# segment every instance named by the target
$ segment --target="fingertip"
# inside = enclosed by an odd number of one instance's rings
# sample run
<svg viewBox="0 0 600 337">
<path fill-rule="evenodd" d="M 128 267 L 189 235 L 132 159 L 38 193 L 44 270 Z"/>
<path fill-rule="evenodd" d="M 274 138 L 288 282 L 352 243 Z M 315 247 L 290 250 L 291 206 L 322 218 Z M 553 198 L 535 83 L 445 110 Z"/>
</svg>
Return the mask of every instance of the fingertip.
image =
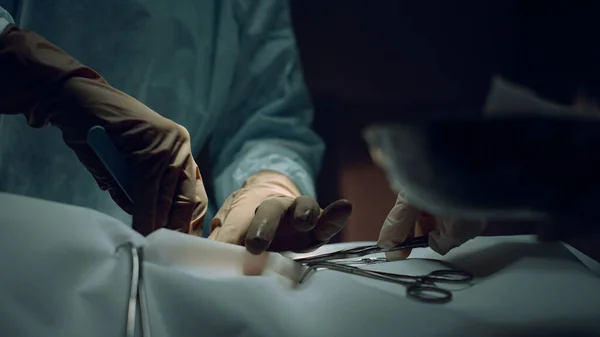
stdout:
<svg viewBox="0 0 600 337">
<path fill-rule="evenodd" d="M 320 212 L 320 208 L 317 202 L 313 198 L 306 196 L 301 196 L 296 198 L 293 205 L 293 222 L 294 226 L 298 231 L 305 232 L 312 230 L 315 226 Z"/>
<path fill-rule="evenodd" d="M 259 255 L 266 251 L 269 246 L 270 242 L 268 239 L 263 237 L 254 236 L 252 237 L 247 237 L 245 240 L 245 245 L 246 249 L 250 254 L 255 255 Z"/>
<path fill-rule="evenodd" d="M 323 211 L 321 215 L 322 217 L 326 215 L 331 218 L 336 219 L 340 219 L 337 221 L 341 221 L 345 222 L 350 216 L 352 212 L 352 204 L 350 201 L 343 199 L 337 200 L 328 205 Z"/>
<path fill-rule="evenodd" d="M 393 261 L 404 260 L 410 256 L 411 250 L 409 249 L 404 249 L 406 250 L 402 250 L 387 252 L 385 253 L 386 259 L 389 261 Z"/>
<path fill-rule="evenodd" d="M 428 242 L 431 249 L 441 255 L 446 255 L 451 249 L 455 248 L 461 244 L 449 238 L 443 236 L 437 231 L 431 231 L 428 236 Z"/>
<path fill-rule="evenodd" d="M 275 236 L 281 221 L 285 214 L 286 210 L 289 205 L 284 207 L 278 200 L 272 199 L 261 202 L 254 215 L 246 232 L 244 243 L 249 252 L 258 253 L 264 251 L 269 247 Z"/>
<path fill-rule="evenodd" d="M 344 213 L 348 215 L 348 216 L 352 213 L 353 207 L 352 203 L 348 200 L 344 199 L 341 199 L 334 202 L 330 205 L 330 207 L 334 207 L 338 209 L 340 213 Z"/>
<path fill-rule="evenodd" d="M 320 216 L 314 229 L 314 238 L 319 242 L 327 242 L 338 233 L 343 230 L 351 214 L 352 208 L 351 203 L 346 200 L 337 200 L 329 205 L 322 211 Z"/>
<path fill-rule="evenodd" d="M 305 222 L 309 220 L 311 216 L 311 212 L 312 213 L 310 209 L 296 209 L 294 213 L 294 218 L 297 220 L 305 221 Z"/>
<path fill-rule="evenodd" d="M 213 230 L 212 230 L 208 237 L 209 240 L 217 241 L 217 237 L 221 227 L 217 227 Z"/>
<path fill-rule="evenodd" d="M 216 216 L 219 216 L 217 215 L 211 220 L 209 224 L 209 228 L 211 233 L 217 229 L 218 228 L 222 226 L 222 220 Z"/>
<path fill-rule="evenodd" d="M 405 204 L 401 204 L 393 207 L 384 221 L 379 234 L 379 243 L 386 246 L 385 248 L 390 248 L 398 243 L 405 241 L 414 231 L 420 211 L 412 207 Z"/>
<path fill-rule="evenodd" d="M 396 245 L 383 231 L 379 233 L 381 234 L 380 235 L 379 238 L 377 242 L 377 246 L 378 246 L 385 249 L 391 248 Z"/>
<path fill-rule="evenodd" d="M 293 218 L 293 222 L 294 226 L 298 231 L 302 232 L 306 232 L 311 230 L 315 227 L 318 217 L 319 212 L 320 214 L 320 209 L 309 209 L 303 208 L 305 209 L 296 208 L 294 212 Z"/>
<path fill-rule="evenodd" d="M 408 229 L 404 230 L 398 230 L 397 226 L 388 226 L 385 224 L 381 227 L 378 239 L 378 246 L 385 248 L 391 248 L 398 244 L 398 243 L 403 242 L 409 237 L 410 232 Z"/>
</svg>

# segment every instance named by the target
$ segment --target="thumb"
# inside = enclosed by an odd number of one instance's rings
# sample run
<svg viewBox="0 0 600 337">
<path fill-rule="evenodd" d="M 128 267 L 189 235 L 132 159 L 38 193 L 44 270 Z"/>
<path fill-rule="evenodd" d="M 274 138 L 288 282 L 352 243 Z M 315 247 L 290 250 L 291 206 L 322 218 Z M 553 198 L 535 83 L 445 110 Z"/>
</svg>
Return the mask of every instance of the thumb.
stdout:
<svg viewBox="0 0 600 337">
<path fill-rule="evenodd" d="M 399 195 L 395 205 L 389 213 L 385 220 L 380 232 L 377 245 L 383 248 L 390 248 L 406 240 L 414 228 L 420 214 L 420 210 L 409 204 Z M 393 259 L 400 258 L 406 258 L 408 251 L 399 251 L 393 253 L 394 256 L 387 257 Z M 395 256 L 399 254 L 403 256 Z"/>
</svg>

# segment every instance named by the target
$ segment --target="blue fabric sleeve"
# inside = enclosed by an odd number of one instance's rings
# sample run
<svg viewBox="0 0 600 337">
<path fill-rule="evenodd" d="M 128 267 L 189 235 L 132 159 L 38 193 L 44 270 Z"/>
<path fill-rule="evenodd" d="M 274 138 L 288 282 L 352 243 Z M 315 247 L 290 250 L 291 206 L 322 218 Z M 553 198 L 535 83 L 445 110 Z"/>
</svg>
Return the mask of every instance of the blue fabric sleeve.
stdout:
<svg viewBox="0 0 600 337">
<path fill-rule="evenodd" d="M 238 14 L 241 18 L 240 57 L 236 71 L 236 79 L 226 116 L 220 118 L 211 140 L 211 160 L 213 167 L 216 205 L 221 205 L 230 194 L 241 187 L 248 177 L 262 170 L 272 170 L 285 174 L 295 182 L 301 193 L 315 197 L 314 179 L 320 167 L 324 148 L 322 141 L 312 130 L 313 113 L 312 104 L 303 77 L 292 28 L 287 0 L 257 1 L 239 1 Z"/>
<path fill-rule="evenodd" d="M 1 32 L 5 29 L 8 24 L 14 23 L 14 21 L 10 14 L 3 8 L 0 5 L 0 32 Z"/>
</svg>

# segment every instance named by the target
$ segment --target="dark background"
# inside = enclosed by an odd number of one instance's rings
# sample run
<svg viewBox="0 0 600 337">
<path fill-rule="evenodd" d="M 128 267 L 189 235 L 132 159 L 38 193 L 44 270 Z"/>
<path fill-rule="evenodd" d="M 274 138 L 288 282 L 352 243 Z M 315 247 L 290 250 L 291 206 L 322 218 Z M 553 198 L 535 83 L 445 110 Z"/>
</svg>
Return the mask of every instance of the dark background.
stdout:
<svg viewBox="0 0 600 337">
<path fill-rule="evenodd" d="M 319 198 L 322 205 L 341 197 L 352 200 L 355 206 L 353 215 L 340 239 L 345 241 L 375 240 L 382 223 L 396 196 L 389 188 L 383 172 L 373 164 L 359 131 L 370 123 L 383 120 L 415 120 L 441 115 L 464 116 L 480 114 L 492 75 L 498 73 L 512 81 L 526 85 L 543 97 L 564 104 L 571 104 L 579 89 L 592 96 L 598 94 L 598 32 L 597 24 L 600 1 L 446 1 L 440 0 L 414 1 L 338 1 L 292 0 L 292 16 L 308 87 L 312 95 L 316 114 L 315 127 L 328 145 L 324 165 L 318 181 Z"/>
</svg>

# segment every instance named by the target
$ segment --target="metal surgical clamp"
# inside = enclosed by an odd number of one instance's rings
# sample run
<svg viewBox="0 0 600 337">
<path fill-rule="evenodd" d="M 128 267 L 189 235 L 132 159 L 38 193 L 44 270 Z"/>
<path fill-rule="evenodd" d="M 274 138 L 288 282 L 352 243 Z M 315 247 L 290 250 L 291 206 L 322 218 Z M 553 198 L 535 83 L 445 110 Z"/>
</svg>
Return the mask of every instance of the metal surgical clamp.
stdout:
<svg viewBox="0 0 600 337">
<path fill-rule="evenodd" d="M 371 245 L 342 250 L 334 252 L 303 258 L 294 259 L 294 261 L 307 265 L 329 261 L 356 258 L 374 254 L 394 251 L 406 249 L 428 247 L 428 236 L 421 236 L 409 239 L 391 248 L 382 248 L 376 245 Z"/>
<path fill-rule="evenodd" d="M 309 268 L 298 282 L 302 283 L 306 278 L 310 272 L 319 268 L 323 268 L 340 272 L 366 277 L 373 279 L 400 284 L 406 287 L 406 296 L 423 302 L 436 303 L 448 303 L 452 298 L 452 292 L 446 289 L 440 287 L 435 283 L 452 283 L 456 284 L 463 283 L 469 283 L 473 278 L 472 274 L 463 270 L 453 269 L 445 269 L 435 270 L 428 274 L 424 275 L 408 275 L 368 270 L 348 265 L 335 262 L 322 262 L 309 265 Z"/>
<path fill-rule="evenodd" d="M 332 270 L 399 284 L 406 286 L 407 296 L 420 301 L 432 303 L 446 303 L 452 299 L 452 293 L 448 290 L 438 287 L 435 283 L 468 283 L 473 279 L 473 275 L 465 271 L 454 269 L 444 269 L 436 270 L 426 275 L 407 275 L 375 271 L 363 269 L 353 266 L 353 264 L 370 264 L 388 261 L 385 257 L 374 258 L 365 258 L 349 261 L 345 259 L 359 258 L 368 255 L 413 248 L 428 247 L 428 236 L 421 236 L 406 240 L 394 247 L 385 249 L 374 245 L 352 248 L 305 258 L 300 258 L 293 260 L 309 267 L 299 281 L 301 284 L 311 272 L 321 268 Z"/>
<path fill-rule="evenodd" d="M 142 258 L 143 252 L 141 248 L 135 247 L 133 243 L 129 242 L 116 249 L 128 248 L 131 255 L 131 279 L 126 322 L 126 337 L 135 337 L 136 319 L 136 313 L 139 301 L 141 322 L 142 324 L 142 337 L 151 337 L 150 330 L 148 313 L 147 312 L 147 303 L 145 289 L 142 276 Z"/>
</svg>

